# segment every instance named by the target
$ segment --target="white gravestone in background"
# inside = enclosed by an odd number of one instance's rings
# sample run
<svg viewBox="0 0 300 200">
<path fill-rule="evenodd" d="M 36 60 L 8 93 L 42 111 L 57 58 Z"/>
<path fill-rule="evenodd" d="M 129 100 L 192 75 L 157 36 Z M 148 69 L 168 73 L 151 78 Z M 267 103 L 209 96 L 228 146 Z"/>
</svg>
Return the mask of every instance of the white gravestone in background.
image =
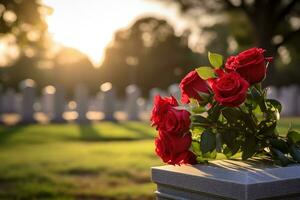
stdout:
<svg viewBox="0 0 300 200">
<path fill-rule="evenodd" d="M 103 112 L 103 95 L 102 91 L 99 91 L 96 95 L 95 99 L 96 103 L 95 101 L 96 111 L 101 112 Z"/>
<path fill-rule="evenodd" d="M 2 101 L 3 108 L 3 112 L 6 113 L 15 113 L 16 111 L 16 94 L 14 90 L 15 89 L 9 89 L 4 93 L 3 98 L 3 103 Z"/>
<path fill-rule="evenodd" d="M 34 115 L 34 105 L 36 96 L 36 85 L 34 81 L 30 79 L 26 79 L 20 83 L 20 87 L 22 95 L 21 114 L 21 123 L 31 123 L 35 122 Z"/>
<path fill-rule="evenodd" d="M 173 84 L 169 86 L 168 89 L 169 94 L 176 98 L 179 103 L 181 99 L 181 92 L 179 86 L 179 84 Z"/>
<path fill-rule="evenodd" d="M 109 82 L 105 82 L 107 83 L 103 83 L 100 88 L 102 92 L 103 96 L 103 106 L 104 120 L 115 121 L 115 117 L 114 116 L 116 99 L 115 98 L 115 92 L 113 88 L 111 83 Z"/>
<path fill-rule="evenodd" d="M 54 99 L 55 88 L 53 86 L 49 85 L 44 88 L 42 92 L 42 111 L 49 117 L 51 117 L 53 115 Z"/>
<path fill-rule="evenodd" d="M 279 99 L 282 105 L 282 110 L 281 114 L 284 116 L 293 116 L 297 114 L 297 107 L 298 95 L 299 89 L 297 85 L 293 85 L 286 87 L 282 87 L 280 90 L 280 95 Z"/>
<path fill-rule="evenodd" d="M 277 88 L 273 86 L 269 86 L 268 88 L 267 86 L 267 98 L 270 99 L 274 99 L 278 100 L 279 98 L 279 92 Z"/>
<path fill-rule="evenodd" d="M 139 110 L 138 99 L 140 98 L 141 94 L 141 92 L 139 88 L 135 85 L 130 85 L 126 87 L 126 106 L 125 110 L 127 114 L 127 119 L 130 120 L 139 120 Z"/>
<path fill-rule="evenodd" d="M 60 123 L 65 122 L 65 118 L 64 120 L 63 116 L 65 109 L 65 95 L 63 87 L 59 85 L 56 85 L 55 90 L 54 96 L 53 113 L 53 117 L 51 121 L 56 123 Z"/>
<path fill-rule="evenodd" d="M 89 104 L 88 90 L 85 85 L 81 84 L 79 84 L 75 89 L 75 100 L 77 105 L 76 110 L 78 115 L 77 120 L 78 123 L 84 123 L 88 122 L 88 119 L 86 117 L 86 115 L 88 111 L 88 102 Z"/>
</svg>

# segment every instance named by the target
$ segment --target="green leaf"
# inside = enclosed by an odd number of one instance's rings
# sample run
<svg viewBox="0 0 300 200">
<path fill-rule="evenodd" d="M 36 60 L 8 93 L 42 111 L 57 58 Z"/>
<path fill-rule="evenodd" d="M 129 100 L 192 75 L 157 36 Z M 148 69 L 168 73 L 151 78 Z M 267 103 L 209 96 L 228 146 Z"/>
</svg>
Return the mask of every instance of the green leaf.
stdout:
<svg viewBox="0 0 300 200">
<path fill-rule="evenodd" d="M 199 114 L 192 114 L 190 118 L 192 123 L 192 127 L 195 126 L 204 126 L 206 127 L 211 125 L 211 122 L 206 118 Z"/>
<path fill-rule="evenodd" d="M 251 87 L 250 89 L 251 99 L 256 102 L 259 106 L 261 110 L 261 111 L 266 112 L 267 109 L 265 101 L 264 96 L 260 94 L 259 90 L 255 87 Z"/>
<path fill-rule="evenodd" d="M 238 110 L 234 108 L 227 107 L 223 109 L 221 110 L 223 111 L 221 111 L 223 115 L 229 123 L 233 123 L 238 121 L 236 120 L 242 120 L 243 117 L 241 111 Z"/>
<path fill-rule="evenodd" d="M 280 102 L 274 99 L 269 99 L 265 101 L 267 102 L 265 103 L 270 104 L 279 111 L 279 114 L 281 112 L 282 108 L 282 106 Z"/>
<path fill-rule="evenodd" d="M 215 159 L 217 156 L 217 151 L 215 150 L 211 151 L 213 152 L 208 152 L 202 155 L 204 157 L 202 158 Z"/>
<path fill-rule="evenodd" d="M 257 150 L 257 143 L 256 139 L 254 135 L 248 135 L 245 140 L 243 144 L 242 145 L 242 159 L 245 160 L 252 157 L 255 153 Z"/>
<path fill-rule="evenodd" d="M 217 121 L 221 113 L 221 110 L 222 106 L 218 104 L 213 104 L 212 106 L 208 111 L 208 115 L 207 119 L 208 118 L 212 121 Z"/>
<path fill-rule="evenodd" d="M 200 147 L 203 154 L 210 152 L 214 150 L 215 150 L 216 146 L 216 138 L 215 134 L 207 130 L 205 130 L 202 134 L 201 136 Z"/>
<path fill-rule="evenodd" d="M 293 130 L 289 130 L 287 136 L 287 137 L 291 142 L 295 144 L 295 143 L 299 143 L 300 141 L 300 133 L 298 133 L 298 132 Z"/>
<path fill-rule="evenodd" d="M 223 62 L 223 56 L 219 54 L 215 53 L 208 52 L 208 58 L 211 65 L 215 68 L 220 68 L 222 66 Z"/>
<path fill-rule="evenodd" d="M 295 161 L 300 162 L 300 148 L 295 145 L 292 145 L 289 150 L 291 155 Z"/>
<path fill-rule="evenodd" d="M 270 148 L 270 150 L 274 158 L 276 164 L 278 164 L 282 166 L 286 166 L 292 162 L 279 150 L 275 148 Z"/>
<path fill-rule="evenodd" d="M 222 140 L 226 145 L 226 146 L 223 152 L 226 156 L 228 158 L 232 157 L 234 155 L 239 151 L 241 145 L 239 140 L 238 142 L 237 139 L 238 135 L 234 132 L 231 130 L 226 130 L 228 131 L 223 130 L 221 134 L 222 138 Z"/>
<path fill-rule="evenodd" d="M 199 76 L 204 80 L 206 80 L 210 78 L 216 78 L 215 72 L 214 71 L 211 67 L 203 66 L 196 69 L 196 70 Z"/>
<path fill-rule="evenodd" d="M 203 155 L 201 153 L 200 147 L 200 143 L 197 141 L 195 141 L 193 140 L 191 145 L 192 151 L 195 155 L 199 156 Z"/>
<path fill-rule="evenodd" d="M 275 121 L 264 120 L 260 122 L 259 126 L 260 132 L 259 130 L 259 135 L 270 136 L 276 136 L 276 130 L 277 122 Z"/>
<path fill-rule="evenodd" d="M 206 110 L 205 106 L 200 105 L 198 101 L 198 100 L 191 98 L 190 97 L 190 101 L 188 110 L 193 113 L 196 114 L 200 114 L 206 111 Z"/>
<path fill-rule="evenodd" d="M 279 150 L 284 153 L 288 153 L 289 147 L 288 145 L 284 140 L 272 138 L 271 140 L 270 138 L 270 143 L 272 146 L 273 147 Z"/>
</svg>

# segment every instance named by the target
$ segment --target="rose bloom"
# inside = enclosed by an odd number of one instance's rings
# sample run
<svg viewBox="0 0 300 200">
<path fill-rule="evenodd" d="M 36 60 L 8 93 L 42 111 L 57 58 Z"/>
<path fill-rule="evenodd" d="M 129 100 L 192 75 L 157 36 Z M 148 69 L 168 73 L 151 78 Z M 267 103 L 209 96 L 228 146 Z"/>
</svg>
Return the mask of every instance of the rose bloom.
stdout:
<svg viewBox="0 0 300 200">
<path fill-rule="evenodd" d="M 265 50 L 261 48 L 252 48 L 238 54 L 237 56 L 230 56 L 227 60 L 225 65 L 226 71 L 230 72 L 231 71 L 235 71 L 238 73 L 251 84 L 259 83 L 260 82 L 265 78 L 266 74 L 266 65 L 265 60 L 270 60 L 270 58 L 265 58 L 263 54 L 264 54 Z"/>
<path fill-rule="evenodd" d="M 231 107 L 235 107 L 238 106 L 245 101 L 247 90 L 249 87 L 249 83 L 238 74 L 239 73 L 233 72 L 229 72 L 231 73 L 225 73 L 220 77 L 212 82 L 212 89 L 215 95 L 214 96 L 215 100 L 222 105 Z"/>
<path fill-rule="evenodd" d="M 190 114 L 189 112 L 185 110 L 181 110 L 177 108 L 178 104 L 178 103 L 174 97 L 170 97 L 162 98 L 161 96 L 157 95 L 154 100 L 154 104 L 151 117 L 152 125 L 156 126 L 158 130 L 159 130 L 165 133 L 173 134 L 178 135 L 182 135 L 187 132 L 189 131 L 190 121 Z"/>
<path fill-rule="evenodd" d="M 179 85 L 182 93 L 182 97 L 181 99 L 182 103 L 190 103 L 189 98 L 198 99 L 196 100 L 201 101 L 201 98 L 199 94 L 197 93 L 201 92 L 205 93 L 209 93 L 208 85 L 207 84 L 205 80 L 201 79 L 201 78 L 195 70 L 194 70 L 190 72 L 184 77 Z"/>
<path fill-rule="evenodd" d="M 196 156 L 191 152 L 189 150 L 191 143 L 191 135 L 192 134 L 188 133 L 182 136 L 176 136 L 163 133 L 160 132 L 158 137 L 155 140 L 155 147 L 156 145 L 155 151 L 156 153 L 165 163 L 174 165 L 187 164 L 195 164 L 196 162 Z"/>
</svg>

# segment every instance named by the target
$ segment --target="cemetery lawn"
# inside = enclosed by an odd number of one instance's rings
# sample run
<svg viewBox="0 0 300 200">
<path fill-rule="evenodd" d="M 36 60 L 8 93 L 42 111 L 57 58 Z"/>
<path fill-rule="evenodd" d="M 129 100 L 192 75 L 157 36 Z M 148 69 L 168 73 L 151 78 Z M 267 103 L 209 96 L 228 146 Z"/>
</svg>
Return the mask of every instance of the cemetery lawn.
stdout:
<svg viewBox="0 0 300 200">
<path fill-rule="evenodd" d="M 117 123 L 107 122 L 103 122 L 98 124 L 84 125 L 69 124 L 37 125 L 6 127 L 0 126 L 0 199 L 97 199 L 153 199 L 153 193 L 155 189 L 155 185 L 150 182 L 150 167 L 156 165 L 162 164 L 158 158 L 154 155 L 154 144 L 153 139 L 156 131 L 147 123 L 131 122 Z"/>
<path fill-rule="evenodd" d="M 153 193 L 155 189 L 155 185 L 150 182 L 150 166 L 162 165 L 160 159 L 155 156 L 153 140 L 156 131 L 146 123 L 136 122 L 123 122 L 119 123 L 105 122 L 101 123 L 86 125 L 67 124 L 37 125 L 20 126 L 8 127 L 0 126 L 0 199 L 63 199 L 67 200 L 76 199 L 107 199 L 111 200 L 118 199 L 153 199 Z M 291 121 L 295 129 L 300 130 L 300 118 L 289 118 L 280 121 L 279 130 L 283 135 L 288 128 Z"/>
</svg>

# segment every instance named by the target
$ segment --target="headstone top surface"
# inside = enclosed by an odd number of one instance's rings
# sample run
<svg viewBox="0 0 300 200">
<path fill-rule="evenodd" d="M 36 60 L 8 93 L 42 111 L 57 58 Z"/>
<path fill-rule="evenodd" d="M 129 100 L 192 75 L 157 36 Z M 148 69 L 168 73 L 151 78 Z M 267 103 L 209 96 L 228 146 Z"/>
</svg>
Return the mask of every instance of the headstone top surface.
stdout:
<svg viewBox="0 0 300 200">
<path fill-rule="evenodd" d="M 290 165 L 286 167 L 277 166 L 272 164 L 269 160 L 253 159 L 248 161 L 232 160 L 219 160 L 210 162 L 210 164 L 186 165 L 177 166 L 169 165 L 158 167 L 153 167 L 152 170 L 158 170 L 167 172 L 172 173 L 183 174 L 187 174 L 194 177 L 199 177 L 208 179 L 212 179 L 227 182 L 232 182 L 244 185 L 261 183 L 268 182 L 278 181 L 293 178 L 300 178 L 300 165 L 298 164 Z"/>
</svg>

